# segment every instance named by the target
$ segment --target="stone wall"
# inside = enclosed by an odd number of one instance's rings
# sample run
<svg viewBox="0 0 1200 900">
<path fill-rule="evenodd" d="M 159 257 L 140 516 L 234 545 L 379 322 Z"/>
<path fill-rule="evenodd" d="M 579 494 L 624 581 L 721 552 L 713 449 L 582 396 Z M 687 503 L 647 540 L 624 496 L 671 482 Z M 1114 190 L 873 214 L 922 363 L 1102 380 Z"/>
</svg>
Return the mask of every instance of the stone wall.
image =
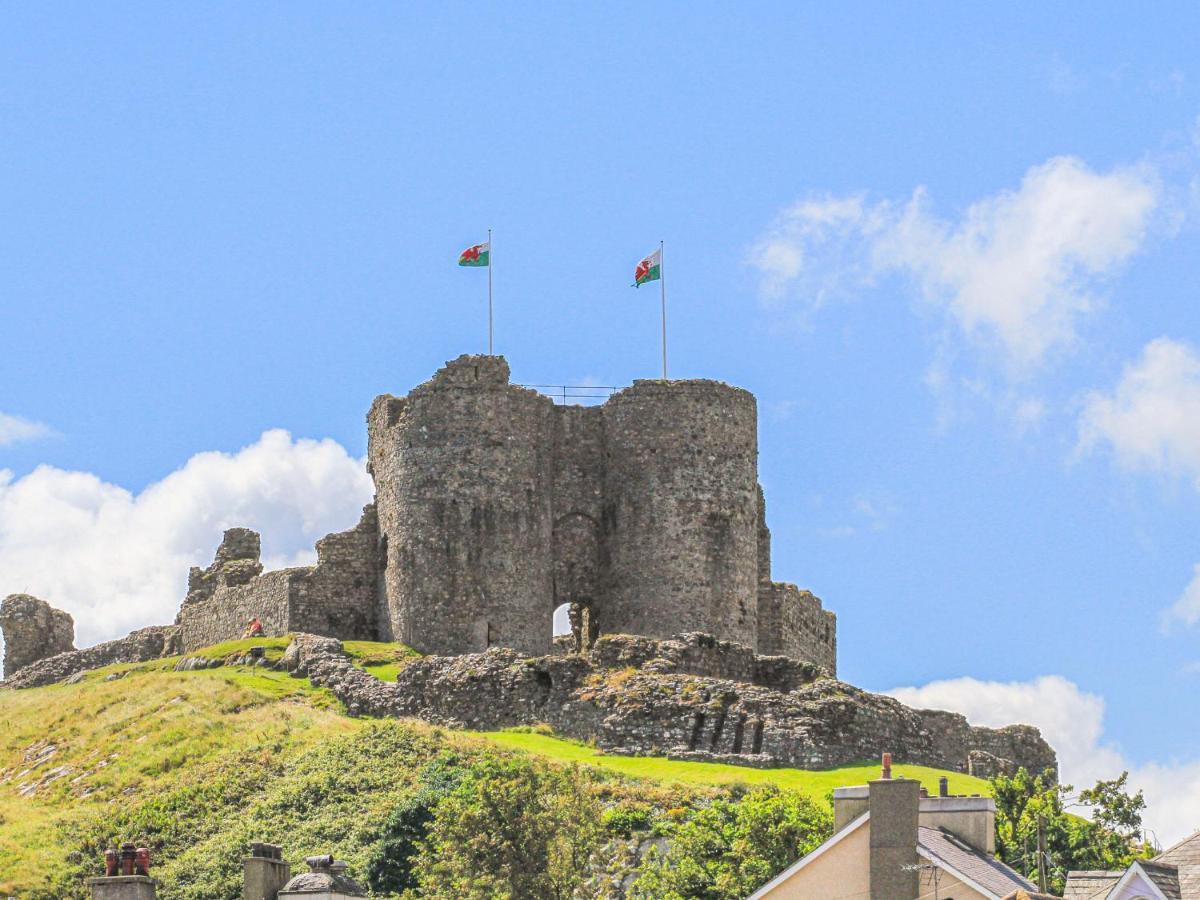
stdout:
<svg viewBox="0 0 1200 900">
<path fill-rule="evenodd" d="M 347 531 L 328 535 L 317 542 L 317 566 L 301 570 L 292 580 L 288 630 L 340 637 L 349 640 L 375 640 L 378 636 L 378 608 L 381 592 L 381 568 L 378 527 L 374 503 L 366 506 L 358 526 Z"/>
<path fill-rule="evenodd" d="M 755 684 L 786 692 L 832 673 L 811 663 L 782 656 L 759 656 L 749 648 L 732 642 L 720 641 L 704 633 L 684 633 L 666 641 L 631 635 L 611 635 L 600 637 L 586 655 L 590 663 L 604 669 L 638 668 L 662 674 L 673 673 L 689 674 Z"/>
<path fill-rule="evenodd" d="M 78 673 L 118 663 L 137 663 L 182 653 L 181 630 L 176 626 L 152 626 L 134 632 L 124 638 L 100 644 L 89 648 L 62 653 L 41 660 L 23 668 L 2 682 L 4 687 L 15 688 L 35 687 L 62 681 Z"/>
<path fill-rule="evenodd" d="M 21 669 L 41 659 L 74 650 L 74 625 L 72 617 L 64 611 L 56 609 L 40 599 L 27 594 L 15 594 L 7 596 L 0 605 L 0 622 L 5 644 L 3 671 L 4 677 L 10 677 Z"/>
<path fill-rule="evenodd" d="M 184 650 L 189 651 L 242 637 L 252 619 L 259 618 L 266 636 L 281 636 L 291 631 L 290 605 L 294 582 L 305 574 L 305 569 L 285 569 L 260 575 L 245 584 L 218 589 L 207 599 L 185 603 L 176 620 L 181 627 Z"/>
<path fill-rule="evenodd" d="M 792 584 L 768 581 L 759 584 L 758 597 L 759 618 L 758 651 L 764 654 L 784 655 L 797 659 L 809 660 L 836 674 L 836 615 L 823 609 L 820 599 L 811 593 Z"/>
<path fill-rule="evenodd" d="M 285 666 L 329 688 L 355 715 L 414 716 L 453 727 L 488 729 L 545 723 L 569 737 L 591 741 L 611 752 L 667 755 L 675 758 L 717 760 L 752 766 L 836 767 L 875 759 L 886 749 L 899 761 L 961 771 L 1001 740 L 1012 762 L 1040 772 L 1056 768 L 1055 752 L 1027 725 L 995 730 L 972 728 L 961 715 L 938 713 L 944 729 L 935 737 L 926 727 L 929 711 L 912 710 L 892 698 L 870 693 L 818 674 L 786 691 L 736 680 L 693 675 L 671 670 L 674 650 L 662 642 L 667 665 L 647 656 L 647 644 L 600 640 L 594 652 L 531 658 L 500 647 L 478 654 L 417 659 L 402 669 L 395 684 L 382 682 L 348 662 L 336 641 L 302 636 L 285 655 Z M 996 736 L 1015 730 L 1022 734 L 1019 741 Z M 633 658 L 646 659 L 639 666 L 630 665 Z"/>
<path fill-rule="evenodd" d="M 378 531 L 374 506 L 368 504 L 357 527 L 348 531 L 328 535 L 317 542 L 318 564 L 241 577 L 246 573 L 260 572 L 258 535 L 247 529 L 229 529 L 213 563 L 207 570 L 192 569 L 189 592 L 177 618 L 186 651 L 241 638 L 252 619 L 259 619 L 267 636 L 279 636 L 296 631 L 370 641 L 378 636 L 380 559 Z"/>
</svg>

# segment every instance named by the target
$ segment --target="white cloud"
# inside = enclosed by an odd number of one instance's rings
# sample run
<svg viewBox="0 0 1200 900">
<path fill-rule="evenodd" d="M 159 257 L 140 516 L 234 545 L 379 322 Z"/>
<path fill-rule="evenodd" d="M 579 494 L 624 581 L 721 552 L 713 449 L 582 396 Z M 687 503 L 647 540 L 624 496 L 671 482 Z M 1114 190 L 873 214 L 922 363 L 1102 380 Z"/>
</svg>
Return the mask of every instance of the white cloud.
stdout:
<svg viewBox="0 0 1200 900">
<path fill-rule="evenodd" d="M 800 293 L 807 308 L 818 308 L 831 296 L 836 295 L 846 282 L 857 283 L 870 276 L 862 253 L 863 239 L 885 223 L 887 209 L 885 205 L 868 206 L 864 194 L 846 197 L 827 196 L 800 201 L 785 210 L 769 230 L 751 249 L 748 262 L 762 275 L 761 289 L 763 296 L 770 301 L 783 301 L 789 294 Z"/>
<path fill-rule="evenodd" d="M 1163 627 L 1169 629 L 1173 624 L 1180 623 L 1189 627 L 1200 623 L 1200 564 L 1196 564 L 1194 568 L 1192 579 L 1174 604 L 1163 613 Z"/>
<path fill-rule="evenodd" d="M 0 412 L 0 447 L 24 441 L 36 440 L 52 435 L 53 431 L 50 427 L 42 423 L 26 419 L 21 417 Z"/>
<path fill-rule="evenodd" d="M 120 636 L 137 627 L 172 621 L 184 594 L 188 567 L 210 563 L 225 527 L 246 526 L 262 532 L 264 563 L 268 569 L 314 561 L 313 542 L 326 533 L 353 527 L 373 491 L 362 461 L 354 459 L 334 440 L 293 439 L 285 430 L 271 430 L 237 453 L 203 452 L 192 457 L 181 468 L 136 494 L 90 474 L 43 466 L 16 480 L 11 471 L 0 470 L 0 596 L 27 591 L 74 615 L 79 647 Z"/>
<path fill-rule="evenodd" d="M 908 705 L 920 708 L 948 709 L 966 715 L 972 724 L 996 727 L 1017 722 L 1035 725 L 1058 753 L 1062 780 L 1080 789 L 1091 786 L 1099 779 L 1116 777 L 1122 770 L 1130 771 L 1129 786 L 1134 790 L 1143 790 L 1148 804 L 1144 823 L 1154 831 L 1164 846 L 1200 828 L 1200 760 L 1185 762 L 1153 762 L 1139 766 L 1132 765 L 1116 747 L 1104 740 L 1105 701 L 1102 697 L 1086 692 L 1062 676 L 1043 676 L 1028 682 L 991 682 L 968 678 L 937 681 L 921 687 L 905 687 L 886 692 Z"/>
<path fill-rule="evenodd" d="M 1027 171 L 1018 189 L 1002 191 L 971 204 L 958 220 L 944 220 L 932 213 L 926 191 L 920 187 L 901 208 L 886 202 L 870 204 L 861 196 L 820 198 L 801 202 L 786 210 L 750 252 L 749 263 L 760 271 L 762 296 L 774 302 L 789 296 L 817 306 L 849 282 L 860 285 L 884 273 L 898 272 L 911 278 L 926 301 L 943 311 L 954 330 L 978 346 L 996 353 L 1011 376 L 1023 376 L 1042 363 L 1051 351 L 1069 346 L 1076 340 L 1078 320 L 1097 306 L 1094 288 L 1139 249 L 1159 199 L 1157 176 L 1149 167 L 1123 167 L 1100 175 L 1074 157 L 1056 157 Z"/>
<path fill-rule="evenodd" d="M 1169 475 L 1190 477 L 1200 489 L 1200 358 L 1191 347 L 1181 342 L 1162 337 L 1148 343 L 1137 360 L 1127 365 L 1118 384 L 1111 392 L 1094 391 L 1087 396 L 1080 419 L 1080 449 L 1085 451 L 1105 443 L 1113 449 L 1119 464 L 1128 469 L 1158 472 Z"/>
</svg>

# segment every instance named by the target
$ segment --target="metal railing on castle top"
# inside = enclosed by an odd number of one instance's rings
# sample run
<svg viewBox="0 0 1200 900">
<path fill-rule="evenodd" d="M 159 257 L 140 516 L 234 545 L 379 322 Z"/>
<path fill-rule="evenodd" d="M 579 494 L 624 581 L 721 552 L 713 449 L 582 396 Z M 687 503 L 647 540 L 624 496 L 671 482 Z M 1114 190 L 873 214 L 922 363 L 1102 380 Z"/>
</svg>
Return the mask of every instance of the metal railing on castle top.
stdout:
<svg viewBox="0 0 1200 900">
<path fill-rule="evenodd" d="M 519 386 L 536 390 L 551 397 L 558 404 L 574 403 L 584 405 L 592 403 L 602 403 L 619 388 L 615 386 L 591 385 L 557 385 L 535 384 L 523 384 Z"/>
</svg>

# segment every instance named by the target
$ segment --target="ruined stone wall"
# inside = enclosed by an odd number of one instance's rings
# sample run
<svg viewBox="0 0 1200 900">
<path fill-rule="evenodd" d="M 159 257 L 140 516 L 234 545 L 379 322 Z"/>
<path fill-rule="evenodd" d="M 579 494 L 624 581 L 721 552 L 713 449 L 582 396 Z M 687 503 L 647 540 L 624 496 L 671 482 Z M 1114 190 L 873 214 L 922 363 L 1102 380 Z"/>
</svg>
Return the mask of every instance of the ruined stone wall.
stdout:
<svg viewBox="0 0 1200 900">
<path fill-rule="evenodd" d="M 378 606 L 380 595 L 381 567 L 377 518 L 374 504 L 369 504 L 356 528 L 328 535 L 316 543 L 318 561 L 316 566 L 300 572 L 292 579 L 287 630 L 339 637 L 348 640 L 376 640 L 378 636 Z"/>
<path fill-rule="evenodd" d="M 756 403 L 751 393 L 716 382 L 699 380 L 673 382 L 641 381 L 613 395 L 604 405 L 606 452 L 604 526 L 609 558 L 601 617 L 602 631 L 664 637 L 683 631 L 700 631 L 753 647 L 757 641 L 758 521 Z"/>
<path fill-rule="evenodd" d="M 215 555 L 214 562 L 206 569 L 192 567 L 189 573 L 188 588 L 185 603 L 201 602 L 210 598 L 219 590 L 248 583 L 252 579 L 262 573 L 263 567 L 260 561 L 261 540 L 259 534 L 248 528 L 232 528 L 226 530 Z"/>
<path fill-rule="evenodd" d="M 777 582 L 760 583 L 758 594 L 759 624 L 758 651 L 765 655 L 783 655 L 798 659 L 809 660 L 825 668 L 832 674 L 836 674 L 836 615 L 823 609 L 820 599 L 808 591 L 802 590 L 792 584 Z"/>
<path fill-rule="evenodd" d="M 667 640 L 625 635 L 602 636 L 586 654 L 592 664 L 604 669 L 639 668 L 658 673 L 682 673 L 749 683 L 784 691 L 789 691 L 822 677 L 827 677 L 830 673 L 812 663 L 782 656 L 759 656 L 750 648 L 730 642 L 722 641 L 704 633 L 686 633 Z"/>
<path fill-rule="evenodd" d="M 256 617 L 261 621 L 265 634 L 269 636 L 283 635 L 291 631 L 290 601 L 294 578 L 303 577 L 307 570 L 301 568 L 280 570 L 261 575 L 242 585 L 220 589 L 206 599 L 184 603 L 176 622 L 181 626 L 184 649 L 189 651 L 242 637 L 250 621 Z"/>
<path fill-rule="evenodd" d="M 503 357 L 465 355 L 452 362 L 402 400 L 388 396 L 377 398 L 368 418 L 370 470 L 376 481 L 380 534 L 386 548 L 385 579 L 389 635 L 421 651 L 462 654 L 501 644 L 534 653 L 550 652 L 553 603 L 552 504 L 554 405 L 548 397 L 508 384 L 509 368 Z"/>
<path fill-rule="evenodd" d="M 135 631 L 126 637 L 80 650 L 73 650 L 40 660 L 21 669 L 3 681 L 4 687 L 13 688 L 35 687 L 62 681 L 78 673 L 118 663 L 137 663 L 182 653 L 180 629 L 176 626 L 153 626 Z"/>
<path fill-rule="evenodd" d="M 27 594 L 15 594 L 7 596 L 0 605 L 0 622 L 5 644 L 3 667 L 4 677 L 10 677 L 20 669 L 47 657 L 74 650 L 74 625 L 72 617 L 64 611 L 56 609 L 44 601 Z"/>
<path fill-rule="evenodd" d="M 611 752 L 665 754 L 674 758 L 715 760 L 762 767 L 783 765 L 819 769 L 865 762 L 888 750 L 897 761 L 965 771 L 997 732 L 1021 731 L 1024 738 L 1007 749 L 1020 752 L 1013 761 L 1036 772 L 1055 767 L 1055 754 L 1035 730 L 1020 725 L 1004 729 L 972 729 L 961 715 L 947 726 L 940 741 L 927 732 L 925 711 L 912 710 L 892 698 L 872 694 L 818 673 L 785 691 L 730 679 L 699 676 L 672 670 L 675 649 L 661 641 L 664 657 L 654 656 L 651 643 L 639 638 L 635 649 L 624 638 L 614 642 L 647 659 L 636 667 L 609 639 L 601 639 L 593 653 L 530 658 L 499 647 L 480 654 L 416 659 L 402 669 L 395 683 L 385 683 L 354 667 L 332 640 L 303 637 L 284 656 L 285 666 L 332 690 L 353 713 L 380 716 L 413 716 L 455 727 L 487 729 L 546 723 L 565 735 L 593 742 Z"/>
</svg>

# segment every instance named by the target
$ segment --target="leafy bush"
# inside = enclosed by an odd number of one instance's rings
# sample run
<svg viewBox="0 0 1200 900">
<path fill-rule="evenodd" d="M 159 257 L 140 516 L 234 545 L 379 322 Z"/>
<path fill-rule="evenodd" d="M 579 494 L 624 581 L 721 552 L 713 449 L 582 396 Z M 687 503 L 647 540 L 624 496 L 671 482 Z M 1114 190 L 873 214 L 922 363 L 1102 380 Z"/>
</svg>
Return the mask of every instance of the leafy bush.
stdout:
<svg viewBox="0 0 1200 900">
<path fill-rule="evenodd" d="M 641 865 L 641 869 L 629 896 L 646 900 L 681 900 L 698 897 L 707 900 L 741 900 L 798 858 L 814 849 L 833 832 L 830 809 L 802 794 L 768 787 L 755 789 L 739 801 L 718 800 L 673 825 L 659 824 L 671 842 L 665 853 L 651 848 Z"/>
</svg>

